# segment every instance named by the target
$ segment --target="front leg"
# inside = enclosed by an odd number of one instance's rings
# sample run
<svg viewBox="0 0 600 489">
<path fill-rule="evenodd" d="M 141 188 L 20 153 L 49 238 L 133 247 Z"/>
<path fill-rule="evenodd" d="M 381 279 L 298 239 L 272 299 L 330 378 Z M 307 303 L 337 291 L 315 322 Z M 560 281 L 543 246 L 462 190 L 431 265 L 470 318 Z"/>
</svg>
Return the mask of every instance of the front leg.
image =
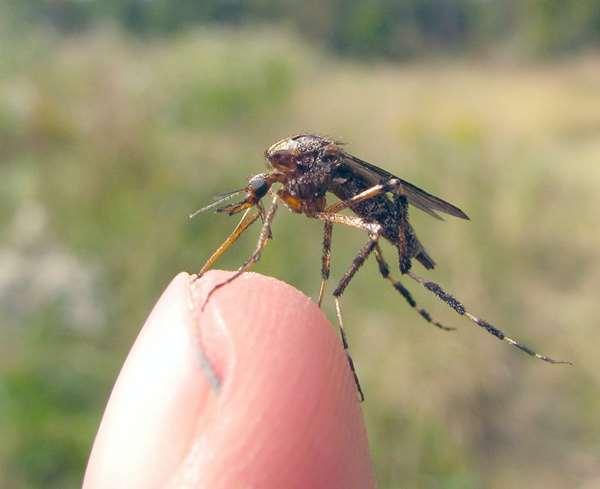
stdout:
<svg viewBox="0 0 600 489">
<path fill-rule="evenodd" d="M 251 268 L 255 263 L 259 261 L 262 252 L 271 237 L 271 224 L 277 209 L 277 203 L 278 197 L 274 196 L 270 209 L 266 213 L 257 245 L 253 253 L 246 261 L 233 275 L 223 282 L 214 286 L 207 295 L 202 308 L 203 311 L 211 297 L 218 289 L 230 283 L 236 279 Z"/>
<path fill-rule="evenodd" d="M 251 214 L 252 209 L 247 209 L 237 226 L 227 238 L 208 259 L 197 274 L 197 278 L 201 277 L 205 272 L 211 268 L 215 263 L 239 238 L 247 228 L 257 220 L 261 216 L 260 212 Z"/>
</svg>

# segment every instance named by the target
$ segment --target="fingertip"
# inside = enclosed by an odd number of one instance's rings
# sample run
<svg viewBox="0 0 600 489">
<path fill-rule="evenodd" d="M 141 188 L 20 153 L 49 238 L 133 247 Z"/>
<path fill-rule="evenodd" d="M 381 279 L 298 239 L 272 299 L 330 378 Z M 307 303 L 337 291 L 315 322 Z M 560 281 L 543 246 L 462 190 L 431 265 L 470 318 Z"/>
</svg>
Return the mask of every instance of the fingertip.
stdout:
<svg viewBox="0 0 600 489">
<path fill-rule="evenodd" d="M 87 467 L 84 483 L 86 489 L 98 487 L 163 487 L 164 481 L 168 481 L 187 451 L 196 421 L 210 393 L 210 387 L 202 376 L 197 357 L 198 347 L 193 334 L 196 328 L 193 314 L 195 307 L 190 294 L 191 277 L 184 272 L 176 276 L 163 293 L 142 328 L 119 374 L 106 407 Z"/>
<path fill-rule="evenodd" d="M 288 284 L 257 274 L 245 274 L 213 295 L 203 312 L 201 306 L 211 288 L 231 275 L 214 270 L 198 280 L 186 274 L 179 274 L 166 289 L 142 329 L 124 365 L 107 406 L 86 472 L 84 487 L 203 487 L 220 488 L 256 486 L 266 488 L 293 487 L 375 487 L 364 425 L 355 387 L 340 340 L 316 304 Z M 215 393 L 202 369 L 202 361 L 207 361 L 222 384 Z"/>
<path fill-rule="evenodd" d="M 203 423 L 195 437 L 181 475 L 203 487 L 235 487 L 256 485 L 260 487 L 374 487 L 365 429 L 354 383 L 340 339 L 316 304 L 294 288 L 280 281 L 257 274 L 245 274 L 214 294 L 198 317 L 200 340 L 221 381 L 221 389 L 209 414 L 210 422 Z M 206 274 L 192 286 L 192 300 L 200 305 L 213 287 L 231 275 L 215 271 Z"/>
</svg>

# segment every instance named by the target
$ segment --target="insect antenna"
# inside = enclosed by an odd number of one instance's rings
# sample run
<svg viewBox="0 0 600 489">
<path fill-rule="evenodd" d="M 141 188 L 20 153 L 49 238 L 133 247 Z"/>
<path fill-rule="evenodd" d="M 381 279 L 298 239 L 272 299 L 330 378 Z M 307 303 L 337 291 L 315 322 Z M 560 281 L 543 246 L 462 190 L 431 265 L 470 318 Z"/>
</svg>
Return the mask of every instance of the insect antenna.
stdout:
<svg viewBox="0 0 600 489">
<path fill-rule="evenodd" d="M 484 329 L 495 337 L 508 343 L 531 356 L 552 364 L 561 364 L 574 365 L 569 361 L 556 360 L 547 356 L 538 353 L 514 339 L 505 335 L 505 333 L 486 321 L 477 317 L 467 310 L 463 304 L 450 294 L 443 289 L 440 285 L 434 282 L 426 280 L 410 271 L 406 273 L 415 281 L 434 294 L 453 309 L 459 314 L 467 317 L 478 326 Z"/>
<path fill-rule="evenodd" d="M 240 189 L 216 195 L 211 203 L 206 206 L 199 209 L 189 215 L 189 219 L 193 218 L 200 213 L 213 209 L 218 206 L 222 203 L 239 194 L 245 191 L 247 189 L 243 188 Z"/>
</svg>

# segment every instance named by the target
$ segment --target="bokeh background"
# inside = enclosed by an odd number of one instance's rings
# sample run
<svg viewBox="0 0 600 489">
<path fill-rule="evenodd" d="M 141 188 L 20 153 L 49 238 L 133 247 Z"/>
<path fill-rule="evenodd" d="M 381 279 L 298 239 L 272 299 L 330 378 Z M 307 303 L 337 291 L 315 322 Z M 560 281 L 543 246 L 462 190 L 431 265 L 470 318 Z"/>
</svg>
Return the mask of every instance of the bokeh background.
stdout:
<svg viewBox="0 0 600 489">
<path fill-rule="evenodd" d="M 440 266 L 428 276 L 446 285 L 473 310 L 540 351 L 576 362 L 574 368 L 551 366 L 535 360 L 492 338 L 410 283 L 417 300 L 442 321 L 460 329 L 446 334 L 424 323 L 379 276 L 372 259 L 348 289 L 344 302 L 351 348 L 367 397 L 364 407 L 377 477 L 381 488 L 600 488 L 600 328 L 598 323 L 600 280 L 600 0 L 367 0 L 285 0 L 138 0 L 66 1 L 0 0 L 0 488 L 78 488 L 93 438 L 114 379 L 144 319 L 163 288 L 179 270 L 195 271 L 236 222 L 224 216 L 208 214 L 189 221 L 186 216 L 217 193 L 241 186 L 249 176 L 263 170 L 263 149 L 280 137 L 306 130 L 347 140 L 351 151 L 461 206 L 473 221 L 436 221 L 416 210 L 411 215 L 417 232 Z M 320 279 L 321 225 L 283 211 L 273 227 L 275 237 L 256 270 L 283 279 L 315 297 Z M 364 239 L 358 232 L 335 229 L 333 277 L 339 277 Z M 254 246 L 257 228 L 221 261 L 222 268 L 235 268 Z M 324 308 L 333 319 L 330 300 Z"/>
</svg>

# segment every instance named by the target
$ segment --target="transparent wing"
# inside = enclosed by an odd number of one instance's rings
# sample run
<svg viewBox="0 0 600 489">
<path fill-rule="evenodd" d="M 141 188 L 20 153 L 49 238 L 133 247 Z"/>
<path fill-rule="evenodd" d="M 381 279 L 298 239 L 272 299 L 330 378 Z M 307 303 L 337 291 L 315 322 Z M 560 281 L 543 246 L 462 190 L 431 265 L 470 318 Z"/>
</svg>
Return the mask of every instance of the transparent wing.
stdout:
<svg viewBox="0 0 600 489">
<path fill-rule="evenodd" d="M 400 180 L 404 188 L 409 203 L 432 216 L 443 221 L 443 219 L 436 211 L 440 212 L 464 219 L 470 218 L 459 208 L 394 175 L 376 166 L 366 162 L 350 154 L 344 153 L 343 164 L 352 172 L 359 175 L 368 183 L 375 185 L 392 178 Z"/>
</svg>

